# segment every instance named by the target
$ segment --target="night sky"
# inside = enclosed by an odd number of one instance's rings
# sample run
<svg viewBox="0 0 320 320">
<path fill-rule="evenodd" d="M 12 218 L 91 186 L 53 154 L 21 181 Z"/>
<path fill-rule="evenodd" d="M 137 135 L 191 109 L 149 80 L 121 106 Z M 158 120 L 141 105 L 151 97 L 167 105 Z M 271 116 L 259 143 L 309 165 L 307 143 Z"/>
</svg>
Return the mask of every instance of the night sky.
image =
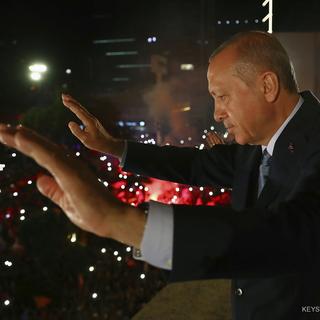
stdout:
<svg viewBox="0 0 320 320">
<path fill-rule="evenodd" d="M 238 31 L 250 29 L 267 30 L 267 24 L 260 21 L 267 12 L 267 8 L 262 8 L 262 0 L 236 1 L 183 0 L 161 1 L 50 1 L 44 2 L 12 0 L 1 2 L 0 9 L 0 56 L 1 60 L 0 71 L 0 100 L 2 104 L 0 112 L 8 112 L 8 108 L 3 106 L 12 103 L 13 109 L 20 110 L 26 108 L 26 97 L 30 84 L 26 78 L 26 68 L 31 61 L 44 60 L 51 66 L 51 85 L 48 90 L 52 89 L 54 84 L 60 84 L 64 82 L 64 72 L 71 64 L 73 68 L 73 81 L 79 83 L 88 79 L 88 59 L 95 60 L 96 56 L 92 43 L 96 39 L 134 37 L 144 41 L 150 35 L 155 35 L 161 40 L 159 47 L 172 49 L 182 41 L 186 43 L 208 41 L 211 47 L 210 40 L 215 39 L 220 42 L 230 35 Z M 315 0 L 301 1 L 286 1 L 274 0 L 274 32 L 302 32 L 319 31 L 320 1 Z M 93 69 L 90 81 L 92 85 L 88 90 L 92 90 L 95 79 Z M 206 58 L 212 47 L 206 49 L 202 56 Z M 248 19 L 249 23 L 243 24 L 244 19 Z M 254 19 L 258 19 L 260 23 L 254 23 Z M 234 24 L 239 18 L 240 24 Z M 225 24 L 228 19 L 231 24 Z M 194 50 L 191 45 L 189 50 Z M 99 77 L 97 73 L 97 82 Z"/>
</svg>

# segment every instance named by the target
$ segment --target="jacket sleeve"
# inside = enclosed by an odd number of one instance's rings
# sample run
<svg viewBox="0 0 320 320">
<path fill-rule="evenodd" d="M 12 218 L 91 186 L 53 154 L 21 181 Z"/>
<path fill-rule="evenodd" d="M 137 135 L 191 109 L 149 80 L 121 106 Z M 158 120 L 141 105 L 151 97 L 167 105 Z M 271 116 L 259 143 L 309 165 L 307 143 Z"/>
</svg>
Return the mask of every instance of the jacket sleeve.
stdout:
<svg viewBox="0 0 320 320">
<path fill-rule="evenodd" d="M 174 237 L 172 281 L 181 281 L 214 278 L 238 278 L 265 277 L 291 273 L 299 271 L 313 271 L 319 269 L 320 259 L 320 153 L 313 155 L 306 163 L 298 181 L 288 198 L 272 208 L 254 208 L 238 211 L 229 208 L 211 207 L 174 206 Z"/>
<path fill-rule="evenodd" d="M 233 183 L 234 173 L 234 159 L 237 145 L 219 145 L 215 146 L 209 150 L 200 150 L 193 148 L 166 146 L 161 147 L 132 142 L 128 142 L 127 153 L 123 169 L 131 172 L 164 180 L 198 186 L 218 186 L 231 187 Z"/>
</svg>

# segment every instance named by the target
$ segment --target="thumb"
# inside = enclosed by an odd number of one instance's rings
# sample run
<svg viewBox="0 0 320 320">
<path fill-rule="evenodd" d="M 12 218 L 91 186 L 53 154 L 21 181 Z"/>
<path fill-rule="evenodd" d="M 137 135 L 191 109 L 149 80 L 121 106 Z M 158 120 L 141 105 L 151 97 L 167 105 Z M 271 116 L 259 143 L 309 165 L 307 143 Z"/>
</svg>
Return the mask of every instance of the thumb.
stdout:
<svg viewBox="0 0 320 320">
<path fill-rule="evenodd" d="M 46 175 L 42 175 L 44 176 L 39 177 L 37 181 L 37 187 L 40 192 L 45 196 L 51 200 L 56 204 L 61 207 L 62 199 L 64 195 L 64 193 L 54 178 Z"/>
</svg>

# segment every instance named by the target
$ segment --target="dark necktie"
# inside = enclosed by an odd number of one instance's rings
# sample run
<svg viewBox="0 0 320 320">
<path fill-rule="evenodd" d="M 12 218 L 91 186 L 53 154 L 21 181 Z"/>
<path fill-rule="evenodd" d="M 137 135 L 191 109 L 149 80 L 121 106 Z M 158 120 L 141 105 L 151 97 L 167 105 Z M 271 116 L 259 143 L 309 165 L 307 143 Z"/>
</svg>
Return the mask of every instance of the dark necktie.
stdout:
<svg viewBox="0 0 320 320">
<path fill-rule="evenodd" d="M 272 157 L 271 156 L 267 151 L 267 149 L 266 148 L 263 152 L 262 160 L 260 165 L 259 168 L 259 172 L 258 191 L 258 197 L 263 189 L 265 184 L 268 177 L 271 164 Z"/>
</svg>

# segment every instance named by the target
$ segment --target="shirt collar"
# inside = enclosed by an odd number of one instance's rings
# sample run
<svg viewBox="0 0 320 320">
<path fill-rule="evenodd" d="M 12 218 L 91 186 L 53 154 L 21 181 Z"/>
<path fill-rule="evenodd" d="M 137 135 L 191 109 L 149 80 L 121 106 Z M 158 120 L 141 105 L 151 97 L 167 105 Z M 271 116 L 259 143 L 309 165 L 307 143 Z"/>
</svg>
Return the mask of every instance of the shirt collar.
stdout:
<svg viewBox="0 0 320 320">
<path fill-rule="evenodd" d="M 267 146 L 261 146 L 263 152 L 266 148 L 267 150 L 267 151 L 272 157 L 273 153 L 274 147 L 277 140 L 282 132 L 293 117 L 300 108 L 304 101 L 304 100 L 301 95 L 296 105 L 290 114 L 287 118 L 283 123 L 272 137 L 269 142 Z"/>
</svg>

